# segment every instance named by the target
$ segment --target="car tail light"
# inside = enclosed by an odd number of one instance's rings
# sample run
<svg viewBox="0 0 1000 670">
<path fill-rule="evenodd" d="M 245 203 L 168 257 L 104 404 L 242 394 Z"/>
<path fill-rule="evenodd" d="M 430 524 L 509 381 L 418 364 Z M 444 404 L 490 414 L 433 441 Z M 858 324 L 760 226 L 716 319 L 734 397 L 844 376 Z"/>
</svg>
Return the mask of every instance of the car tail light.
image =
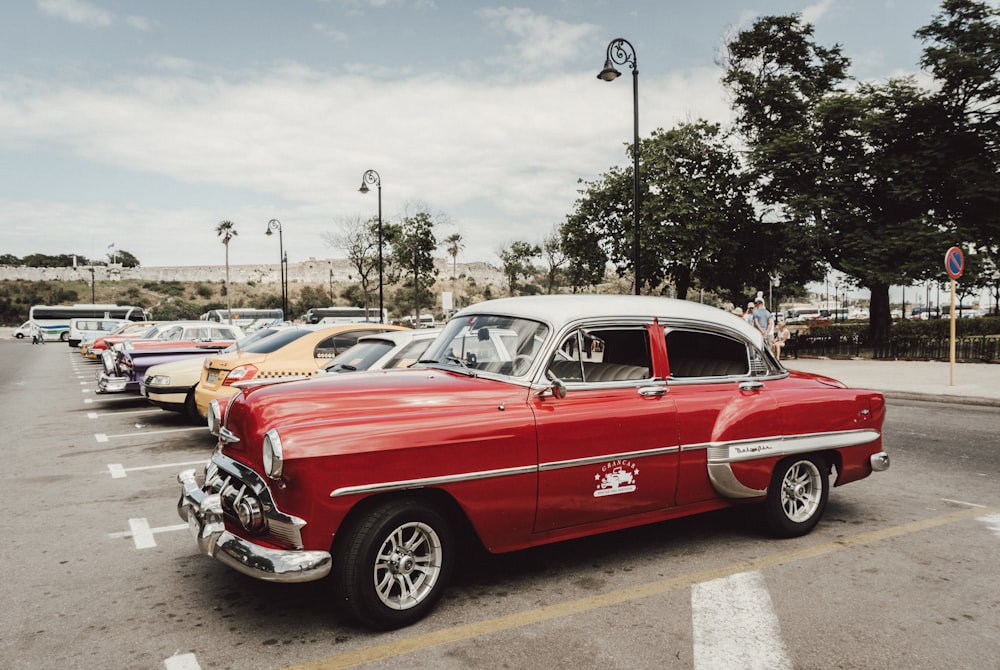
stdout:
<svg viewBox="0 0 1000 670">
<path fill-rule="evenodd" d="M 255 366 L 247 364 L 239 366 L 230 371 L 223 382 L 223 385 L 230 385 L 236 382 L 250 380 L 257 374 L 258 370 Z"/>
</svg>

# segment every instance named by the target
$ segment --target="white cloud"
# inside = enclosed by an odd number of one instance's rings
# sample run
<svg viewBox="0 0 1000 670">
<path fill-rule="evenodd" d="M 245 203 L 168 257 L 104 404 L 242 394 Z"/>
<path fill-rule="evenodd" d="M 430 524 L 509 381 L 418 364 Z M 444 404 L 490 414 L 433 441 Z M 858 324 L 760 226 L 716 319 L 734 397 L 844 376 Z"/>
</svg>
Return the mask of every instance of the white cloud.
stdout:
<svg viewBox="0 0 1000 670">
<path fill-rule="evenodd" d="M 40 10 L 52 17 L 63 19 L 75 23 L 95 27 L 105 27 L 111 25 L 114 20 L 114 14 L 81 0 L 38 0 L 37 4 Z"/>
<path fill-rule="evenodd" d="M 517 39 L 517 43 L 507 47 L 504 59 L 507 64 L 516 66 L 517 70 L 537 70 L 549 68 L 574 61 L 587 43 L 587 38 L 597 33 L 597 26 L 590 24 L 573 24 L 555 19 L 524 8 L 499 7 L 478 10 L 476 14 L 488 20 L 500 30 L 513 34 Z"/>
</svg>

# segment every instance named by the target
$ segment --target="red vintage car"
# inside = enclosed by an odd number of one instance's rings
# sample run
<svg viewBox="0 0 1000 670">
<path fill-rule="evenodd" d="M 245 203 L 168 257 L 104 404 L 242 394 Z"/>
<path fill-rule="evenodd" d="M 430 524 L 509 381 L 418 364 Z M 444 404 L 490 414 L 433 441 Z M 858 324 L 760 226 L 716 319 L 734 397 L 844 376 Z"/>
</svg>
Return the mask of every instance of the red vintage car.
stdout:
<svg viewBox="0 0 1000 670">
<path fill-rule="evenodd" d="M 728 312 L 692 302 L 634 296 L 540 296 L 487 301 L 456 313 L 414 368 L 245 386 L 231 398 L 224 416 L 209 413 L 220 442 L 200 482 L 193 469 L 180 473 L 179 515 L 188 521 L 202 551 L 241 572 L 267 581 L 296 582 L 330 578 L 338 603 L 363 624 L 382 630 L 405 626 L 426 615 L 439 598 L 458 560 L 457 539 L 471 532 L 490 552 L 504 552 L 744 504 L 757 504 L 766 527 L 777 537 L 807 534 L 822 516 L 831 486 L 856 481 L 890 465 L 881 443 L 885 405 L 881 393 L 852 389 L 832 379 L 786 370 L 768 351 L 755 329 Z"/>
</svg>

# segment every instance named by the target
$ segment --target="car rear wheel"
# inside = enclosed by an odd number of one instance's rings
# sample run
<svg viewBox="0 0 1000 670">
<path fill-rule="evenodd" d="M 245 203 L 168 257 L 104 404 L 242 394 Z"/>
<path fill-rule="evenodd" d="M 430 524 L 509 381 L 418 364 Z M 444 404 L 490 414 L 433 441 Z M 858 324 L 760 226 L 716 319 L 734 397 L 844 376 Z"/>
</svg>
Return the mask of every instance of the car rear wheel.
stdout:
<svg viewBox="0 0 1000 670">
<path fill-rule="evenodd" d="M 773 473 L 768 497 L 764 504 L 764 520 L 769 530 L 778 537 L 797 537 L 810 532 L 820 519 L 827 503 L 829 492 L 829 480 L 826 464 L 822 458 L 814 455 L 790 457 L 778 463 Z"/>
<path fill-rule="evenodd" d="M 388 630 L 409 625 L 424 617 L 436 604 L 452 570 L 453 558 L 452 532 L 448 521 L 434 508 L 417 499 L 398 499 L 385 502 L 359 516 L 344 532 L 343 539 L 335 548 L 334 588 L 338 599 L 352 616 L 362 623 L 375 629 Z"/>
</svg>

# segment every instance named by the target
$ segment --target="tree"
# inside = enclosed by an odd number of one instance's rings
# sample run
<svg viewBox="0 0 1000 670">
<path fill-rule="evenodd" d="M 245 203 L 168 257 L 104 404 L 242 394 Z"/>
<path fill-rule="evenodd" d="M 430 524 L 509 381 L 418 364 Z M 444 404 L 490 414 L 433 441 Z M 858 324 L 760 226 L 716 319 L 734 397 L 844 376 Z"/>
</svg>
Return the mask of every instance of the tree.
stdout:
<svg viewBox="0 0 1000 670">
<path fill-rule="evenodd" d="M 230 284 L 229 263 L 229 246 L 230 240 L 238 234 L 235 228 L 235 224 L 228 220 L 223 220 L 217 225 L 215 230 L 217 235 L 222 238 L 222 242 L 225 247 L 225 287 L 227 302 L 227 310 L 231 316 Z M 232 322 L 230 315 L 230 323 Z"/>
<path fill-rule="evenodd" d="M 403 218 L 399 224 L 383 225 L 384 236 L 392 250 L 389 263 L 391 281 L 403 281 L 405 285 L 403 289 L 397 292 L 397 300 L 400 304 L 400 312 L 404 306 L 409 306 L 417 324 L 423 306 L 431 303 L 430 290 L 436 279 L 438 272 L 435 266 L 433 254 L 438 245 L 433 232 L 434 222 L 427 211 L 418 211 L 414 215 Z"/>
<path fill-rule="evenodd" d="M 1000 9 L 972 0 L 943 0 L 941 12 L 915 34 L 925 45 L 920 64 L 932 74 L 939 87 L 933 98 L 943 108 L 939 156 L 936 164 L 941 181 L 941 206 L 955 221 L 962 239 L 975 249 L 994 257 L 1000 253 L 1000 131 Z"/>
<path fill-rule="evenodd" d="M 812 27 L 796 15 L 763 17 L 728 43 L 725 83 L 734 96 L 738 128 L 748 146 L 748 160 L 761 199 L 789 229 L 812 243 L 827 263 L 871 291 L 870 339 L 877 345 L 886 341 L 891 323 L 888 286 L 923 279 L 940 264 L 941 241 L 952 231 L 949 221 L 938 212 L 934 165 L 939 148 L 934 131 L 940 119 L 939 106 L 910 80 L 892 80 L 883 85 L 866 84 L 849 93 L 844 87 L 849 63 L 838 47 L 824 48 L 812 42 Z"/>
<path fill-rule="evenodd" d="M 453 266 L 452 279 L 457 278 L 457 255 L 464 247 L 463 239 L 460 233 L 455 232 L 451 234 L 443 240 L 443 244 L 447 252 L 452 258 Z"/>
<path fill-rule="evenodd" d="M 785 241 L 782 227 L 764 224 L 751 204 L 751 186 L 728 136 L 719 125 L 700 120 L 665 131 L 659 128 L 649 139 L 640 141 L 640 153 L 644 168 L 640 239 L 642 284 L 647 291 L 667 291 L 672 284 L 678 298 L 684 299 L 693 286 L 724 290 L 739 304 L 746 285 L 764 286 L 778 265 L 788 265 L 786 277 L 810 276 L 810 264 L 801 262 L 804 253 L 783 263 Z M 592 282 L 603 275 L 603 267 L 610 261 L 622 277 L 633 265 L 631 201 L 632 178 L 630 170 L 612 168 L 597 181 L 587 184 L 561 231 L 564 249 L 570 257 L 570 275 L 576 281 L 578 276 Z"/>
<path fill-rule="evenodd" d="M 123 267 L 129 268 L 140 267 L 140 262 L 134 255 L 127 251 L 123 250 L 119 250 L 112 254 L 108 254 L 109 261 L 116 259 L 118 264 L 119 264 Z"/>
<path fill-rule="evenodd" d="M 339 223 L 340 233 L 335 235 L 324 234 L 323 238 L 328 245 L 342 250 L 357 276 L 361 288 L 364 306 L 367 311 L 373 304 L 372 291 L 372 280 L 378 276 L 378 219 L 374 218 L 364 221 L 356 217 L 352 219 L 344 219 Z"/>
<path fill-rule="evenodd" d="M 501 270 L 508 282 L 508 293 L 511 297 L 517 294 L 517 279 L 531 277 L 536 272 L 530 260 L 540 255 L 542 251 L 540 246 L 521 241 L 514 241 L 506 247 L 500 249 L 496 252 L 501 262 Z"/>
<path fill-rule="evenodd" d="M 547 293 L 552 294 L 557 286 L 561 269 L 568 264 L 569 260 L 567 255 L 563 250 L 562 242 L 558 227 L 554 227 L 550 234 L 546 236 L 541 245 L 541 254 L 546 266 L 546 273 Z"/>
</svg>

